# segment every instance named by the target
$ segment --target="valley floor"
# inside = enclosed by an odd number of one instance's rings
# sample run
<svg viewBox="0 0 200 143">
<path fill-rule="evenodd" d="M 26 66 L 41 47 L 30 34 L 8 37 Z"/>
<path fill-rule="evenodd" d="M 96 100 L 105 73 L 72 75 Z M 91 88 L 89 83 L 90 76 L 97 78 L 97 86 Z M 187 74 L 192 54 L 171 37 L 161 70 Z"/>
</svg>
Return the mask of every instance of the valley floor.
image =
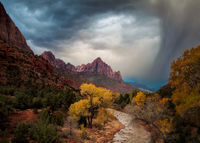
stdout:
<svg viewBox="0 0 200 143">
<path fill-rule="evenodd" d="M 111 109 L 108 109 L 113 113 L 116 118 L 109 121 L 103 126 L 101 128 L 95 125 L 96 121 L 95 119 L 94 121 L 94 125 L 92 129 L 86 127 L 87 137 L 88 138 L 83 141 L 83 139 L 81 139 L 79 130 L 74 128 L 73 129 L 74 134 L 72 138 L 66 137 L 68 136 L 63 136 L 62 141 L 65 142 L 76 143 L 80 142 L 89 143 L 137 143 L 150 143 L 151 141 L 151 136 L 149 132 L 144 129 L 144 127 L 137 123 L 135 124 L 132 123 L 132 119 L 130 115 L 123 112 Z M 10 120 L 9 125 L 11 128 L 15 128 L 18 122 L 22 121 L 25 122 L 32 119 L 38 119 L 38 115 L 34 114 L 32 110 L 28 109 L 30 110 L 16 111 L 10 115 L 9 120 Z M 64 134 L 66 134 L 69 130 L 69 123 L 66 122 L 63 127 L 60 128 L 60 131 Z"/>
</svg>

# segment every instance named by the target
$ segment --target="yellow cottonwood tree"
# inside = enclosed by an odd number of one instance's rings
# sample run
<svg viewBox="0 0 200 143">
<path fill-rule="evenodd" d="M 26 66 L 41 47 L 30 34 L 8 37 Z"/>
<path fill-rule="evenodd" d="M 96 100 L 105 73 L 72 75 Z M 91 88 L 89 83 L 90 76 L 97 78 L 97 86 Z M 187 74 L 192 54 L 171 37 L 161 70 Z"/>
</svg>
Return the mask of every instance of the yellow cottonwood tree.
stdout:
<svg viewBox="0 0 200 143">
<path fill-rule="evenodd" d="M 107 123 L 105 122 L 108 121 L 109 118 L 113 118 L 114 117 L 113 113 L 112 113 L 106 109 L 104 108 L 99 108 L 98 111 L 97 118 L 97 122 L 101 124 L 103 123 L 103 124 Z"/>
<path fill-rule="evenodd" d="M 96 97 L 100 100 L 98 101 L 101 101 L 101 106 L 106 106 L 110 105 L 111 102 L 113 98 L 112 96 L 113 94 L 110 90 L 100 87 L 96 87 L 95 85 L 91 84 L 82 84 L 80 88 L 81 90 L 81 95 L 85 95 L 86 96 L 91 100 L 93 100 L 94 97 Z"/>
<path fill-rule="evenodd" d="M 95 85 L 91 84 L 82 84 L 80 87 L 81 91 L 81 95 L 85 96 L 86 98 L 86 99 L 81 100 L 71 105 L 69 109 L 69 113 L 74 119 L 79 120 L 81 116 L 84 117 L 86 117 L 87 121 L 89 127 L 92 127 L 92 121 L 95 116 L 95 114 L 97 114 L 99 110 L 97 109 L 102 109 L 106 108 L 110 105 L 111 105 L 113 97 L 112 98 L 113 93 L 109 90 L 101 87 L 96 87 Z"/>
<path fill-rule="evenodd" d="M 146 95 L 142 92 L 140 90 L 140 93 L 139 91 L 134 99 L 137 105 L 139 106 L 143 106 L 146 99 Z"/>
<path fill-rule="evenodd" d="M 87 117 L 88 116 L 89 116 L 88 108 L 90 107 L 89 105 L 89 101 L 86 99 L 82 99 L 84 100 L 80 100 L 80 101 L 75 103 L 71 105 L 69 109 L 69 113 L 73 119 L 79 120 L 81 116 Z"/>
</svg>

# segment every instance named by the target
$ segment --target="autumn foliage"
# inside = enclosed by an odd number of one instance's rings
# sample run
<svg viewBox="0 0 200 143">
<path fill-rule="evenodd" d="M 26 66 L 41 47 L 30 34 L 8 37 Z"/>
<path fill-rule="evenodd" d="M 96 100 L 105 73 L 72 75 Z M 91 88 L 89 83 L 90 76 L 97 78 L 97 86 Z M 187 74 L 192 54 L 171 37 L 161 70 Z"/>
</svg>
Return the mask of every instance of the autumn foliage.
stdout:
<svg viewBox="0 0 200 143">
<path fill-rule="evenodd" d="M 140 90 L 140 93 L 139 91 L 134 99 L 137 105 L 139 106 L 143 106 L 146 99 L 146 95 L 142 92 Z"/>
<path fill-rule="evenodd" d="M 169 83 L 171 84 L 172 88 L 175 88 L 175 92 L 174 90 L 172 98 L 174 104 L 176 105 L 176 109 L 179 114 L 182 115 L 188 110 L 191 108 L 196 107 L 200 105 L 200 91 L 199 93 L 200 87 L 200 46 L 196 47 L 198 48 L 194 48 L 186 50 L 182 56 L 172 63 L 170 76 Z"/>
<path fill-rule="evenodd" d="M 85 118 L 89 127 L 92 127 L 92 122 L 94 117 L 97 115 L 97 119 L 100 123 L 104 123 L 108 118 L 109 114 L 110 115 L 109 111 L 106 110 L 106 108 L 110 106 L 112 102 L 113 98 L 113 94 L 111 91 L 101 87 L 96 87 L 95 85 L 91 84 L 82 84 L 80 88 L 81 90 L 81 95 L 85 97 L 87 97 L 71 105 L 69 109 L 69 113 L 71 117 L 78 121 L 82 118 Z"/>
</svg>

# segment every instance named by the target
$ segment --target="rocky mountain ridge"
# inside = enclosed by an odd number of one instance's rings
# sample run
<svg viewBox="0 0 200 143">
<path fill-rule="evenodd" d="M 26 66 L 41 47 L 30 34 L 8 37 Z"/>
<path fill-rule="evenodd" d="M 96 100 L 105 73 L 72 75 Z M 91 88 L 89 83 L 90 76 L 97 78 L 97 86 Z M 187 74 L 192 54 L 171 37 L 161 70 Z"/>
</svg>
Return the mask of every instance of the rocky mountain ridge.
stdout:
<svg viewBox="0 0 200 143">
<path fill-rule="evenodd" d="M 46 51 L 41 54 L 42 57 L 51 63 L 51 65 L 57 68 L 78 74 L 88 76 L 99 75 L 107 77 L 111 79 L 117 80 L 118 81 L 123 82 L 122 77 L 120 71 L 114 72 L 111 67 L 104 62 L 102 60 L 100 57 L 96 58 L 92 63 L 84 64 L 77 66 L 75 66 L 69 63 L 65 64 L 65 62 L 60 59 L 55 58 L 55 57 L 52 52 L 48 51 Z"/>
</svg>

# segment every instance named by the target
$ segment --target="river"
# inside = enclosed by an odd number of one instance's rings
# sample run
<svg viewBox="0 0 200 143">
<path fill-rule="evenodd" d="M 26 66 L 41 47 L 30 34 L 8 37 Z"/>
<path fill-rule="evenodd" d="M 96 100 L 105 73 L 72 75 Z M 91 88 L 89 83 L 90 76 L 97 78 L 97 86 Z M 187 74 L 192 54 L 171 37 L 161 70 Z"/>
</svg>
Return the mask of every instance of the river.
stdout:
<svg viewBox="0 0 200 143">
<path fill-rule="evenodd" d="M 132 120 L 132 118 L 129 114 L 115 110 L 111 109 L 108 110 L 112 110 L 113 113 L 114 111 L 114 115 L 125 127 L 125 128 L 120 130 L 120 131 L 115 134 L 112 142 L 115 143 L 149 143 L 151 142 L 151 138 L 150 133 L 145 130 L 143 126 L 139 125 L 138 123 L 134 123 Z"/>
</svg>

